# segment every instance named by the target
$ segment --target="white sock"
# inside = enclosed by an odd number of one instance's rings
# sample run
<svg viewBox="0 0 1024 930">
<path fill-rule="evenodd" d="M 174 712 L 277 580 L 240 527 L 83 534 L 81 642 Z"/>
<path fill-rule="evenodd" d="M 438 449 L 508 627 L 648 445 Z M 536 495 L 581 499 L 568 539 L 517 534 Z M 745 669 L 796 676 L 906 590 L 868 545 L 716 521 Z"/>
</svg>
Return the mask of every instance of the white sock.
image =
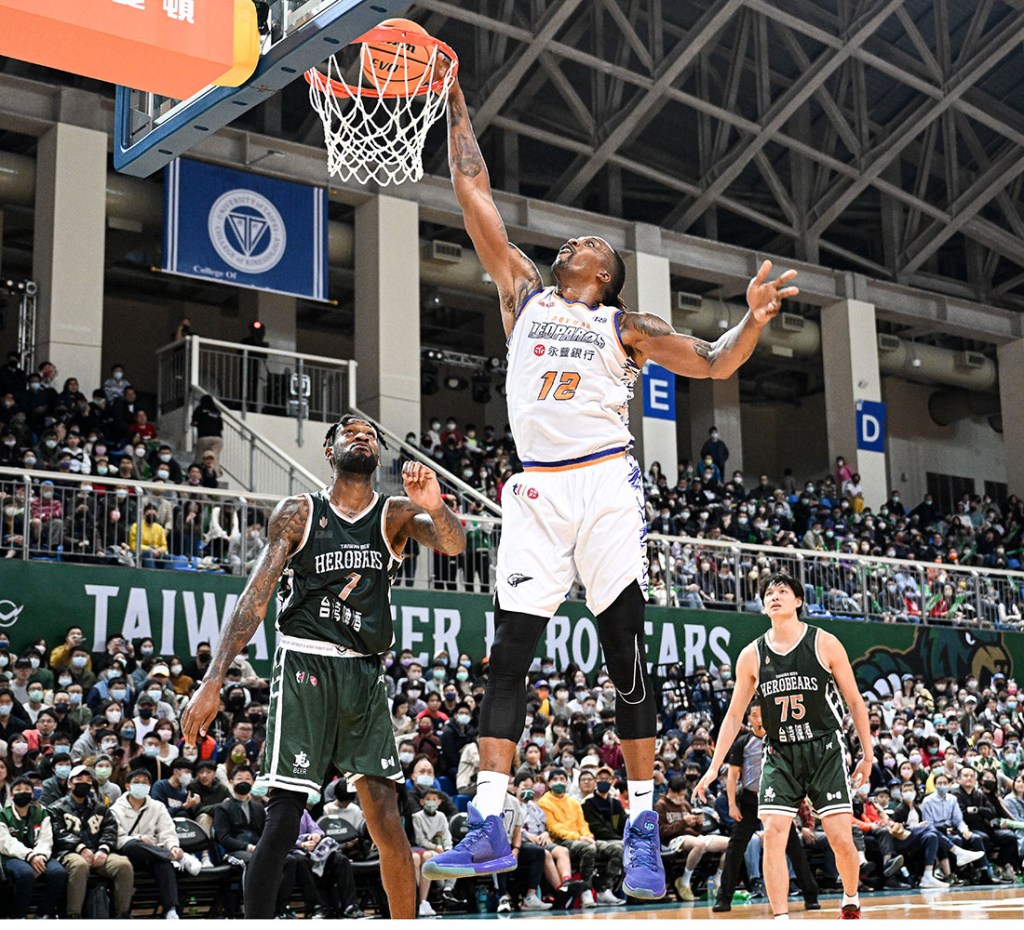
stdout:
<svg viewBox="0 0 1024 930">
<path fill-rule="evenodd" d="M 775 920 L 789 920 L 789 916 L 788 912 L 783 914 L 778 914 L 773 916 Z"/>
<path fill-rule="evenodd" d="M 923 871 L 923 875 L 934 875 L 934 866 L 930 865 L 925 865 Z"/>
<path fill-rule="evenodd" d="M 501 816 L 504 806 L 504 801 L 510 779 L 509 774 L 491 771 L 480 771 L 477 781 L 477 791 L 472 803 L 482 817 L 495 816 Z"/>
<path fill-rule="evenodd" d="M 629 819 L 632 824 L 641 813 L 653 810 L 653 779 L 645 780 L 628 779 Z"/>
<path fill-rule="evenodd" d="M 714 880 L 716 887 L 720 887 L 722 883 L 722 870 L 721 868 L 714 874 Z"/>
<path fill-rule="evenodd" d="M 693 870 L 688 868 L 684 870 L 682 877 L 683 882 L 685 885 L 689 885 L 692 877 Z"/>
<path fill-rule="evenodd" d="M 852 896 L 847 895 L 844 891 L 841 907 L 844 907 L 848 905 L 854 905 L 858 907 L 860 906 L 859 897 L 858 893 Z"/>
</svg>

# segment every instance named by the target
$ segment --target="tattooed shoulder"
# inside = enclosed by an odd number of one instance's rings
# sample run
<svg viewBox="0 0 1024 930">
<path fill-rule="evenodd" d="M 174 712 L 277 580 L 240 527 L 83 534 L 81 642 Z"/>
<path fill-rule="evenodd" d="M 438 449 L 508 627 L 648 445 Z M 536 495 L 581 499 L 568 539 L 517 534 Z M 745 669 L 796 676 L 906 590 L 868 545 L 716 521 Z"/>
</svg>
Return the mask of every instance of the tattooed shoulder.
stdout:
<svg viewBox="0 0 1024 930">
<path fill-rule="evenodd" d="M 269 521 L 268 536 L 272 539 L 277 538 L 293 542 L 302 539 L 309 514 L 309 503 L 308 498 L 302 495 L 282 499 L 275 508 Z"/>
</svg>

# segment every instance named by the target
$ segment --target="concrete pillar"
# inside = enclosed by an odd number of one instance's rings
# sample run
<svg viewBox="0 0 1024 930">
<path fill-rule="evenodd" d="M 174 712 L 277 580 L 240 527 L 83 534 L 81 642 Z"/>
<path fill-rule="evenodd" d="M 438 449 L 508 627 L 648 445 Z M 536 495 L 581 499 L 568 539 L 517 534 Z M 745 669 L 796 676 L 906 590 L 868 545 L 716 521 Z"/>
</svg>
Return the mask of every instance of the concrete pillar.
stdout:
<svg viewBox="0 0 1024 930">
<path fill-rule="evenodd" d="M 830 468 L 837 456 L 843 456 L 852 469 L 860 474 L 865 493 L 865 504 L 876 509 L 888 498 L 889 485 L 883 434 L 881 438 L 883 451 L 871 451 L 857 446 L 865 444 L 863 438 L 858 443 L 858 402 L 881 402 L 881 381 L 879 372 L 875 312 L 873 304 L 855 300 L 844 300 L 821 309 L 821 328 Z"/>
<path fill-rule="evenodd" d="M 729 481 L 734 470 L 743 470 L 743 452 L 740 413 L 739 373 L 726 380 L 700 379 L 691 380 L 689 385 L 690 401 L 690 414 L 689 433 L 693 459 L 695 463 L 701 448 L 708 439 L 710 427 L 716 426 L 730 453 L 722 480 Z"/>
<path fill-rule="evenodd" d="M 1024 340 L 1018 340 L 998 347 L 997 353 L 1000 375 L 1000 392 L 1003 442 L 1004 442 L 1008 492 L 1019 495 L 1024 494 L 1024 379 L 1020 374 L 1024 369 Z"/>
<path fill-rule="evenodd" d="M 355 218 L 355 356 L 358 362 L 357 405 L 403 439 L 408 431 L 421 433 L 420 372 L 420 295 L 418 205 L 414 202 L 377 195 L 357 208 Z"/>
<path fill-rule="evenodd" d="M 637 440 L 635 454 L 644 471 L 648 471 L 654 461 L 660 462 L 663 473 L 673 477 L 678 460 L 675 406 L 675 376 L 662 370 L 649 370 L 637 380 L 636 396 L 630 406 L 632 430 Z M 672 316 L 669 259 L 651 253 L 660 241 L 660 229 L 644 224 L 637 224 L 634 229 L 635 251 L 625 257 L 627 279 L 623 294 L 626 304 L 634 310 L 655 315 L 671 323 Z M 648 415 L 643 414 L 645 391 L 648 398 Z"/>
<path fill-rule="evenodd" d="M 37 155 L 33 276 L 39 287 L 36 362 L 48 359 L 58 367 L 60 384 L 67 376 L 76 376 L 85 392 L 100 386 L 106 376 L 101 367 L 103 315 L 107 158 L 107 133 L 59 123 L 39 138 Z"/>
</svg>

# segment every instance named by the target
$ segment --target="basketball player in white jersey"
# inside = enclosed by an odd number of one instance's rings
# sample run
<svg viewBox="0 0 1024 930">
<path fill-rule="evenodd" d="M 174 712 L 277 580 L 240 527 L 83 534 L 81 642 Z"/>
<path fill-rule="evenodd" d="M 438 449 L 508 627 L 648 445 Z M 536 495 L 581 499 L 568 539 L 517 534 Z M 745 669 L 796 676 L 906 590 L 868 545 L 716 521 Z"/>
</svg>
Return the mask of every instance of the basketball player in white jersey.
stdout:
<svg viewBox="0 0 1024 930">
<path fill-rule="evenodd" d="M 423 870 L 432 877 L 454 877 L 516 868 L 500 818 L 516 741 L 522 732 L 526 702 L 524 681 L 543 629 L 579 575 L 586 590 L 587 606 L 596 618 L 607 668 L 617 687 L 616 718 L 628 775 L 629 818 L 624 837 L 625 892 L 639 898 L 662 898 L 665 886 L 658 839 L 658 819 L 652 808 L 656 704 L 646 665 L 643 614 L 647 591 L 646 533 L 640 468 L 629 454 L 633 441 L 627 423 L 627 407 L 640 368 L 648 359 L 678 374 L 696 378 L 728 378 L 749 358 L 765 325 L 778 313 L 783 299 L 797 294 L 792 270 L 769 282 L 771 264 L 765 261 L 747 289 L 748 312 L 742 322 L 712 343 L 675 333 L 670 324 L 653 315 L 626 311 L 619 297 L 626 277 L 623 260 L 604 239 L 586 234 L 571 238 L 558 251 L 552 270 L 557 285 L 545 289 L 536 266 L 510 241 L 493 201 L 487 172 L 468 116 L 464 97 L 456 80 L 448 101 L 449 157 L 454 187 L 477 255 L 497 286 L 508 345 L 508 415 L 524 471 L 504 486 L 503 529 L 498 555 L 496 595 L 497 619 L 480 724 L 481 770 L 467 838 L 454 849 L 430 860 Z"/>
</svg>

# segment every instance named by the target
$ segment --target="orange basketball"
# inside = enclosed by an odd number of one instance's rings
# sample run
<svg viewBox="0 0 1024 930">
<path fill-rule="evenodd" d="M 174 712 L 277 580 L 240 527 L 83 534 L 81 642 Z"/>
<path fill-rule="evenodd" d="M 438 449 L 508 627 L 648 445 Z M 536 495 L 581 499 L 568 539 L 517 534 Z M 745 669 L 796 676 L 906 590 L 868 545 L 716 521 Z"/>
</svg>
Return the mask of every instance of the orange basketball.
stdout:
<svg viewBox="0 0 1024 930">
<path fill-rule="evenodd" d="M 389 42 L 376 40 L 365 43 L 362 54 L 362 68 L 365 76 L 372 84 L 389 93 L 400 94 L 412 93 L 417 89 L 429 65 L 432 50 L 430 46 L 399 41 Z M 393 29 L 399 32 L 415 33 L 421 35 L 428 35 L 425 29 L 409 19 L 395 18 L 383 21 L 377 28 Z"/>
</svg>

